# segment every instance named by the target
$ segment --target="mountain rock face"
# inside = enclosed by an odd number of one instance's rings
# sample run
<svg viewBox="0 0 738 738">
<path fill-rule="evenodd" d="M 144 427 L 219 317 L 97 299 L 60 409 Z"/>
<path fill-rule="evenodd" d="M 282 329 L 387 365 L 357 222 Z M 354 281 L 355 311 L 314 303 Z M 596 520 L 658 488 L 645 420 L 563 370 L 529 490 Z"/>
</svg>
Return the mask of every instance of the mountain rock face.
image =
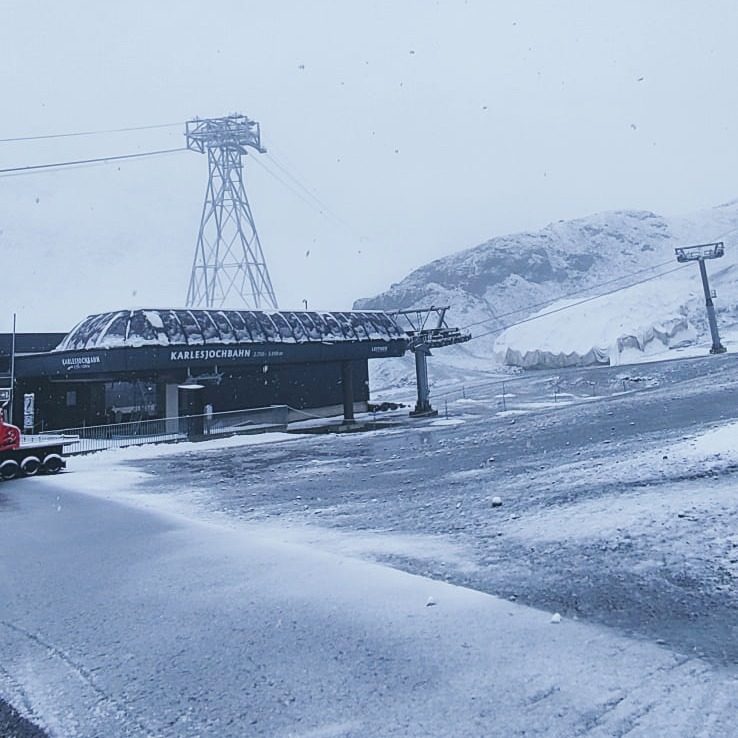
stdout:
<svg viewBox="0 0 738 738">
<path fill-rule="evenodd" d="M 669 275 L 656 279 L 638 292 L 639 307 L 628 311 L 629 321 L 615 320 L 629 294 L 627 286 L 676 266 L 674 246 L 713 240 L 722 229 L 738 233 L 738 204 L 734 202 L 683 218 L 664 218 L 652 212 L 632 210 L 605 212 L 569 221 L 553 223 L 539 231 L 502 236 L 421 266 L 383 293 L 355 301 L 354 309 L 400 309 L 449 304 L 448 324 L 471 328 L 475 338 L 471 343 L 438 352 L 437 363 L 453 363 L 459 368 L 483 368 L 501 362 L 525 367 L 609 363 L 611 346 L 644 347 L 644 336 L 656 336 L 664 349 L 669 347 L 665 335 L 674 333 L 674 340 L 682 343 L 704 333 L 704 321 L 700 315 L 699 280 L 670 282 Z M 534 329 L 515 332 L 511 325 L 550 308 L 551 304 L 568 297 L 561 313 L 549 319 L 545 335 L 556 334 L 547 343 Z M 594 336 L 600 324 L 587 326 L 592 345 L 582 346 L 581 326 L 589 320 L 585 310 L 571 303 L 613 291 L 605 311 L 592 312 L 591 319 L 602 323 L 601 335 Z M 679 330 L 653 330 L 657 324 L 679 325 Z M 641 297 L 650 291 L 665 298 L 651 302 Z M 728 259 L 710 266 L 728 267 Z M 495 343 L 501 335 L 500 344 L 495 351 Z M 729 280 L 728 292 L 734 291 Z"/>
<path fill-rule="evenodd" d="M 571 221 L 552 224 L 540 231 L 496 237 L 480 245 L 431 262 L 421 267 L 378 296 L 356 300 L 354 309 L 401 309 L 440 303 L 444 298 L 463 297 L 461 304 L 452 306 L 464 312 L 474 309 L 487 313 L 489 318 L 544 300 L 554 300 L 567 292 L 619 273 L 634 271 L 664 260 L 671 238 L 668 222 L 653 213 L 641 210 L 604 213 Z"/>
</svg>

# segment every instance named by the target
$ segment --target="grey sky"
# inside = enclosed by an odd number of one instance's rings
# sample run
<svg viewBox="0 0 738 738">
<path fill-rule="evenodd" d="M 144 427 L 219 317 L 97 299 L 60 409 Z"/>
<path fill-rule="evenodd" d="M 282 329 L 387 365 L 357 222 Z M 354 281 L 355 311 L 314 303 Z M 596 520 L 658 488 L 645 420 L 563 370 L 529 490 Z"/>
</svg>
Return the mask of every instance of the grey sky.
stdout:
<svg viewBox="0 0 738 738">
<path fill-rule="evenodd" d="M 319 214 L 259 167 L 247 162 L 248 193 L 282 307 L 348 308 L 355 297 L 376 293 L 424 262 L 508 231 L 540 228 L 548 222 L 605 209 L 642 208 L 673 214 L 706 207 L 736 197 L 738 106 L 735 102 L 738 6 L 731 2 L 483 2 L 479 1 L 309 2 L 1 2 L 0 61 L 3 109 L 0 138 L 179 121 L 240 111 L 261 122 L 263 143 L 339 217 Z M 17 309 L 21 329 L 66 329 L 89 312 L 133 305 L 165 306 L 183 304 L 206 181 L 206 159 L 191 152 L 160 158 L 60 172 L 0 178 L 0 245 L 5 286 L 0 330 L 8 328 L 7 314 Z M 0 167 L 5 167 L 182 145 L 179 128 L 95 137 L 0 145 Z"/>
</svg>

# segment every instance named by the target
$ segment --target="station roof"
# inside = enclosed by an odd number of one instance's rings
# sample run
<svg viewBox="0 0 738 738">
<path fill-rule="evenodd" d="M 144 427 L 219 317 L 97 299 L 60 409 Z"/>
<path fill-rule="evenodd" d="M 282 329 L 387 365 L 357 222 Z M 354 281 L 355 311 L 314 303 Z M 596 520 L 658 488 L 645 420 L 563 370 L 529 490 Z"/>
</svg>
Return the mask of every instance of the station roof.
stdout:
<svg viewBox="0 0 738 738">
<path fill-rule="evenodd" d="M 390 316 L 380 311 L 360 311 L 336 312 L 170 309 L 139 309 L 117 311 L 87 316 L 62 341 L 54 351 L 60 352 L 153 346 L 200 346 L 234 344 L 281 344 L 392 341 L 406 339 L 407 335 Z"/>
</svg>

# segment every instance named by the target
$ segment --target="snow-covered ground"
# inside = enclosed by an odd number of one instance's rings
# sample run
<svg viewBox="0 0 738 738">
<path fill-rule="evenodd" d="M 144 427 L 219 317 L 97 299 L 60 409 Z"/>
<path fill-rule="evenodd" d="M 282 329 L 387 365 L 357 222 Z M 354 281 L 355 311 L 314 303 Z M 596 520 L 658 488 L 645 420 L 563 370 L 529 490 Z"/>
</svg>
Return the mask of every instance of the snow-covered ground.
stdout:
<svg viewBox="0 0 738 738">
<path fill-rule="evenodd" d="M 29 522 L 41 523 L 56 545 L 37 552 L 29 545 L 27 524 L 13 539 L 23 557 L 10 573 L 8 585 L 25 584 L 23 601 L 5 601 L 2 612 L 4 694 L 16 700 L 54 736 L 164 735 L 407 736 L 531 735 L 608 735 L 637 723 L 641 735 L 718 735 L 729 729 L 737 692 L 734 677 L 658 646 L 619 636 L 601 628 L 571 621 L 466 589 L 298 544 L 277 542 L 253 528 L 226 528 L 178 517 L 156 515 L 67 491 L 61 480 L 41 480 L 18 512 Z M 37 605 L 30 614 L 23 603 Z M 35 582 L 26 580 L 36 568 Z"/>
<path fill-rule="evenodd" d="M 8 483 L 0 488 L 0 515 L 5 545 L 0 548 L 0 694 L 57 736 L 364 736 L 611 735 L 730 736 L 738 703 L 735 592 L 738 408 L 730 403 L 737 371 L 730 356 L 650 367 L 647 390 L 547 403 L 535 391 L 551 384 L 540 374 L 520 381 L 507 399 L 521 409 L 500 409 L 496 389 L 450 402 L 449 417 L 410 422 L 373 433 L 349 436 L 267 435 L 189 444 L 116 450 L 72 460 L 67 474 Z M 578 386 L 578 377 L 604 371 L 619 385 L 618 370 L 588 370 L 554 378 L 562 386 Z"/>
</svg>

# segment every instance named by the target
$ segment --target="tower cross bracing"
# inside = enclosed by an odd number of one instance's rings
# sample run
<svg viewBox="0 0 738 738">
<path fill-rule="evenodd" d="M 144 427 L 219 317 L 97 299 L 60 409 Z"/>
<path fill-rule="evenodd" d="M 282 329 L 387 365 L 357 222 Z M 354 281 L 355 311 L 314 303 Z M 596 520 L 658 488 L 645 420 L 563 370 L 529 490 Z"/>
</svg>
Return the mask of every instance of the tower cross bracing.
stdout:
<svg viewBox="0 0 738 738">
<path fill-rule="evenodd" d="M 187 149 L 207 154 L 209 175 L 186 302 L 186 306 L 209 308 L 236 307 L 279 309 L 244 185 L 242 157 L 246 155 L 249 147 L 262 154 L 266 151 L 261 145 L 259 124 L 239 113 L 220 118 L 196 119 L 186 122 Z"/>
</svg>

